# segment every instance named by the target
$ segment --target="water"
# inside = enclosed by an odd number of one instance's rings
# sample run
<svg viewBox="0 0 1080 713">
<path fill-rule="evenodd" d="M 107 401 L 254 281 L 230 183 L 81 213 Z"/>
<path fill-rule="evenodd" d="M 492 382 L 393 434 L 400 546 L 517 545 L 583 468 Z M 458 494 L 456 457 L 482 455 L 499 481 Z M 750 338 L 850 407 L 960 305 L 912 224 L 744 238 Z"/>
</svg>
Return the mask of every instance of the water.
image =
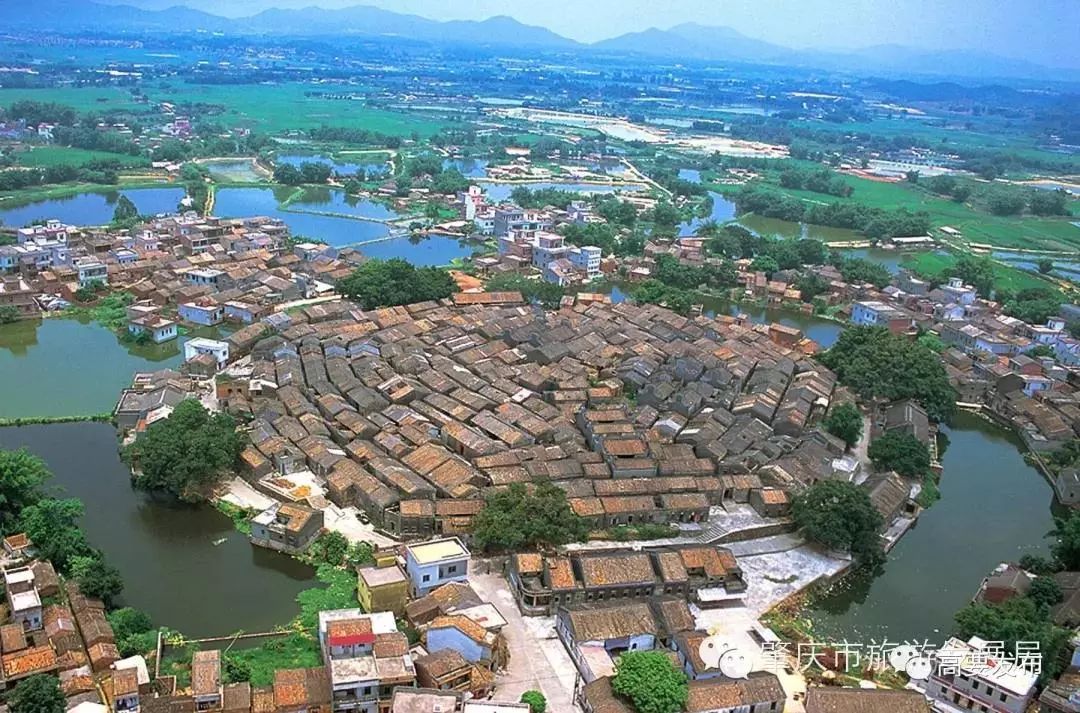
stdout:
<svg viewBox="0 0 1080 713">
<path fill-rule="evenodd" d="M 66 224 L 82 226 L 91 225 L 103 225 L 112 221 L 116 203 L 121 194 L 133 201 L 141 215 L 152 215 L 175 212 L 185 193 L 183 187 L 158 188 L 126 189 L 119 191 L 87 192 L 64 198 L 49 199 L 6 209 L 0 209 L 0 223 L 6 226 L 23 227 L 40 220 L 56 219 Z"/>
<path fill-rule="evenodd" d="M 858 248 L 860 249 L 843 250 L 842 254 L 847 257 L 863 259 L 883 265 L 888 270 L 890 274 L 898 274 L 902 265 L 903 259 L 906 253 L 894 250 L 886 250 L 879 248 Z"/>
<path fill-rule="evenodd" d="M 678 173 L 678 178 L 697 184 L 701 184 L 701 171 L 696 169 L 680 169 Z"/>
<path fill-rule="evenodd" d="M 694 302 L 702 304 L 704 315 L 711 317 L 721 314 L 735 316 L 741 313 L 746 314 L 750 321 L 757 324 L 769 324 L 776 323 L 800 329 L 806 337 L 812 339 L 824 348 L 829 348 L 836 342 L 844 328 L 844 324 L 806 314 L 796 310 L 764 308 L 703 295 L 696 295 Z M 615 304 L 630 299 L 629 286 L 612 285 L 609 293 Z"/>
<path fill-rule="evenodd" d="M 694 235 L 700 226 L 709 221 L 720 224 L 732 220 L 736 213 L 736 205 L 721 194 L 710 190 L 708 194 L 712 199 L 712 208 L 709 216 L 704 218 L 696 217 L 689 221 L 680 224 L 678 235 L 682 237 Z"/>
<path fill-rule="evenodd" d="M 950 442 L 943 458 L 942 499 L 921 515 L 915 528 L 903 537 L 890 554 L 883 573 L 872 580 L 851 578 L 837 586 L 841 591 L 815 604 L 814 611 L 808 613 L 818 632 L 861 642 L 886 638 L 892 641 L 927 639 L 939 646 L 951 628 L 954 614 L 972 598 L 983 577 L 1002 561 L 1015 561 L 1025 554 L 1045 554 L 1049 545 L 1045 536 L 1054 526 L 1051 511 L 1054 493 L 1041 474 L 1023 461 L 1020 440 L 1009 431 L 971 414 L 959 413 L 946 431 Z"/>
<path fill-rule="evenodd" d="M 224 188 L 216 191 L 214 214 L 224 217 L 268 216 L 283 220 L 294 235 L 320 239 L 333 246 L 342 246 L 387 237 L 391 231 L 386 225 L 369 221 L 281 210 L 279 204 L 295 191 L 290 188 Z M 297 208 L 302 209 L 304 204 L 298 204 Z"/>
<path fill-rule="evenodd" d="M 301 198 L 289 204 L 290 211 L 321 212 L 343 214 L 371 220 L 385 221 L 399 219 L 401 215 L 386 205 L 369 199 L 348 195 L 344 191 L 327 187 L 306 187 Z"/>
<path fill-rule="evenodd" d="M 848 229 L 805 224 L 760 216 L 752 214 L 747 214 L 739 218 L 739 224 L 760 235 L 777 236 L 784 238 L 812 238 L 827 242 L 842 242 L 861 241 L 867 239 L 856 231 Z"/>
<path fill-rule="evenodd" d="M 405 236 L 388 240 L 382 240 L 390 235 L 390 228 L 384 223 L 303 212 L 307 210 L 343 213 L 376 220 L 396 218 L 398 214 L 381 204 L 369 200 L 347 197 L 340 189 L 307 189 L 303 200 L 292 202 L 290 210 L 281 210 L 278 204 L 291 196 L 295 188 L 225 188 L 217 191 L 214 212 L 218 215 L 232 217 L 260 215 L 278 218 L 286 223 L 294 235 L 319 239 L 333 246 L 343 246 L 377 240 L 381 241 L 364 245 L 360 249 L 365 254 L 379 259 L 401 258 L 419 266 L 448 265 L 455 258 L 467 258 L 473 250 L 453 236 L 435 235 L 420 240 Z"/>
<path fill-rule="evenodd" d="M 0 418 L 69 416 L 97 414 L 112 411 L 122 389 L 130 385 L 133 373 L 178 367 L 182 361 L 182 344 L 186 337 L 159 345 L 131 346 L 121 343 L 116 335 L 100 324 L 69 319 L 51 318 L 44 320 L 27 320 L 0 326 L 0 380 L 5 386 L 0 403 Z"/>
<path fill-rule="evenodd" d="M 342 161 L 329 156 L 318 154 L 311 155 L 297 154 L 278 155 L 275 160 L 275 164 L 288 164 L 299 168 L 304 163 L 321 163 L 330 165 L 335 173 L 342 175 L 354 175 L 361 170 L 368 176 L 387 174 L 390 170 L 387 162 L 369 162 L 361 163 Z"/>
<path fill-rule="evenodd" d="M 387 241 L 360 246 L 361 251 L 370 257 L 378 259 L 402 258 L 417 266 L 448 266 L 456 259 L 470 258 L 474 249 L 455 236 L 438 234 L 432 234 L 427 236 L 406 236 Z"/>
<path fill-rule="evenodd" d="M 490 162 L 485 159 L 462 158 L 460 159 L 448 159 L 444 160 L 442 166 L 444 170 L 455 169 L 459 171 L 462 175 L 468 178 L 482 178 L 486 176 L 486 169 Z"/>
<path fill-rule="evenodd" d="M 1034 272 L 1038 272 L 1038 262 L 1041 256 L 1006 251 L 994 250 L 991 255 L 996 259 L 1004 261 L 1015 267 Z M 1056 257 L 1051 257 L 1053 268 L 1051 274 L 1062 278 L 1076 280 L 1080 277 L 1080 261 L 1073 259 L 1063 259 Z"/>
<path fill-rule="evenodd" d="M 616 184 L 593 184 L 566 182 L 495 183 L 486 181 L 477 181 L 478 185 L 482 186 L 491 201 L 500 202 L 508 200 L 513 189 L 521 185 L 532 191 L 550 189 L 587 194 L 642 191 L 646 189 L 645 185 L 628 183 Z"/>
<path fill-rule="evenodd" d="M 121 602 L 147 612 L 156 624 L 172 627 L 194 637 L 226 635 L 241 629 L 248 632 L 266 631 L 290 620 L 298 613 L 295 595 L 313 585 L 313 571 L 293 558 L 251 545 L 245 536 L 234 529 L 232 521 L 209 506 L 182 506 L 156 499 L 131 488 L 129 472 L 118 456 L 116 432 L 111 425 L 100 423 L 71 423 L 65 424 L 0 428 L 0 449 L 27 448 L 43 458 L 55 475 L 51 485 L 60 486 L 59 496 L 79 498 L 86 506 L 82 524 L 91 545 L 104 551 L 110 563 L 119 569 L 126 583 Z"/>
</svg>

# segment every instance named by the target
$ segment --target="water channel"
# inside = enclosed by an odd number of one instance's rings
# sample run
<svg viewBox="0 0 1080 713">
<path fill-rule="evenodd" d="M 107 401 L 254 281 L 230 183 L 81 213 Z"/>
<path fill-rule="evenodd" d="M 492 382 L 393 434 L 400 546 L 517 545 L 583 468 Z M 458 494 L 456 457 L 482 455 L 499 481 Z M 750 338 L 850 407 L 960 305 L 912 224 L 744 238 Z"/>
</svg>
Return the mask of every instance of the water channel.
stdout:
<svg viewBox="0 0 1080 713">
<path fill-rule="evenodd" d="M 1016 561 L 1025 554 L 1046 554 L 1049 542 L 1045 536 L 1055 527 L 1052 519 L 1053 490 L 1040 473 L 1023 460 L 1021 442 L 1013 433 L 981 417 L 961 411 L 944 430 L 950 442 L 943 456 L 942 498 L 920 516 L 916 526 L 904 536 L 890 553 L 882 575 L 872 579 L 849 577 L 836 585 L 836 592 L 817 601 L 807 616 L 813 620 L 818 634 L 865 643 L 887 637 L 890 641 L 925 640 L 940 646 L 952 625 L 954 613 L 971 600 L 983 577 L 1002 561 Z"/>
<path fill-rule="evenodd" d="M 131 488 L 129 472 L 118 456 L 116 430 L 105 423 L 73 423 L 0 428 L 0 449 L 26 448 L 43 458 L 56 477 L 49 484 L 58 488 L 57 496 L 78 498 L 86 505 L 82 523 L 90 544 L 106 552 L 109 562 L 118 568 L 126 581 L 121 603 L 146 611 L 157 624 L 171 627 L 193 637 L 226 635 L 241 629 L 248 632 L 265 631 L 291 620 L 299 610 L 294 598 L 299 592 L 314 585 L 312 569 L 290 557 L 251 545 L 243 534 L 235 530 L 232 521 L 209 506 L 184 506 L 151 497 Z"/>
</svg>

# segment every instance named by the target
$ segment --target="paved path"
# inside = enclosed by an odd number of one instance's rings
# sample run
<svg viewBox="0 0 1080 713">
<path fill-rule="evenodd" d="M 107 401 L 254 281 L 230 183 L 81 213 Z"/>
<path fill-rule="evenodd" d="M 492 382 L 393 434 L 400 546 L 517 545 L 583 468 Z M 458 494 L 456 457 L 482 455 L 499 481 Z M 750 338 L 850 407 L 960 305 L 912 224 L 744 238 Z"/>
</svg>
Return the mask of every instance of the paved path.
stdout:
<svg viewBox="0 0 1080 713">
<path fill-rule="evenodd" d="M 473 559 L 470 563 L 469 581 L 481 598 L 495 605 L 507 622 L 503 630 L 510 652 L 510 661 L 507 669 L 497 674 L 495 698 L 504 701 L 517 701 L 522 693 L 528 690 L 539 690 L 547 699 L 547 709 L 553 713 L 569 713 L 579 709 L 572 703 L 576 668 L 562 644 L 554 632 L 554 617 L 523 617 L 505 579 L 499 574 L 482 574 L 484 566 Z"/>
</svg>

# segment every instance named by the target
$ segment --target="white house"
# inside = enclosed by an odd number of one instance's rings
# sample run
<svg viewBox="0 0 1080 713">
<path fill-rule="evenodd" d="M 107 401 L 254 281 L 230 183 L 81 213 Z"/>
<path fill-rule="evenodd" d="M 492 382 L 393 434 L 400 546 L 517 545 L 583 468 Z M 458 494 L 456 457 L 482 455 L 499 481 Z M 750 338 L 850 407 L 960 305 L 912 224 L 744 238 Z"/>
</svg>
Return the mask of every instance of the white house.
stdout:
<svg viewBox="0 0 1080 713">
<path fill-rule="evenodd" d="M 229 361 L 229 344 L 226 342 L 202 338 L 194 338 L 187 341 L 184 345 L 184 355 L 185 361 L 189 361 L 202 354 L 211 354 L 217 361 L 219 368 L 223 367 Z"/>
<path fill-rule="evenodd" d="M 410 593 L 413 598 L 427 595 L 433 589 L 449 582 L 467 582 L 469 552 L 458 538 L 447 538 L 418 544 L 406 546 L 406 573 L 409 579 Z"/>
</svg>

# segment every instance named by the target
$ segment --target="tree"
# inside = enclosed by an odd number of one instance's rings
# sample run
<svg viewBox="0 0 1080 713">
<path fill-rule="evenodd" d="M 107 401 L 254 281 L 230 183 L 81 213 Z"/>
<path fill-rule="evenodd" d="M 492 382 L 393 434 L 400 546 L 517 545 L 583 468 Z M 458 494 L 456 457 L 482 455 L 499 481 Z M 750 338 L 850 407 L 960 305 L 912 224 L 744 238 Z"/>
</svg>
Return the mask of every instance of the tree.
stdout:
<svg viewBox="0 0 1080 713">
<path fill-rule="evenodd" d="M 688 699 L 688 684 L 686 675 L 674 666 L 666 654 L 658 651 L 633 651 L 622 654 L 616 662 L 616 672 L 611 682 L 612 690 L 630 700 L 636 713 L 676 713 L 685 707 Z"/>
<path fill-rule="evenodd" d="M 521 696 L 519 701 L 528 705 L 531 713 L 545 713 L 547 708 L 546 699 L 544 695 L 539 691 L 533 690 L 527 690 Z"/>
<path fill-rule="evenodd" d="M 963 640 L 976 636 L 989 641 L 1002 641 L 1007 651 L 1014 654 L 1016 642 L 1038 642 L 1043 664 L 1042 677 L 1051 679 L 1060 669 L 1059 656 L 1069 635 L 1067 630 L 1055 626 L 1047 619 L 1047 608 L 1028 596 L 1012 598 L 998 605 L 982 603 L 970 604 L 958 612 L 954 618 L 955 624 L 954 635 Z"/>
<path fill-rule="evenodd" d="M 1051 551 L 1055 559 L 1062 565 L 1065 570 L 1074 571 L 1080 569 L 1080 513 L 1075 512 L 1064 518 L 1055 518 L 1056 526 L 1053 534 L 1057 537 L 1057 541 L 1051 546 Z"/>
<path fill-rule="evenodd" d="M 1049 576 L 1038 576 L 1032 582 L 1026 596 L 1031 599 L 1037 604 L 1049 608 L 1063 601 L 1064 596 L 1060 586 L 1055 579 Z"/>
<path fill-rule="evenodd" d="M 930 468 L 930 455 L 927 446 L 912 434 L 895 431 L 890 431 L 873 440 L 868 449 L 868 455 L 878 470 L 892 470 L 904 476 L 915 478 L 922 478 Z"/>
<path fill-rule="evenodd" d="M 1058 567 L 1056 563 L 1049 558 L 1039 555 L 1026 554 L 1020 558 L 1019 563 L 1021 568 L 1036 575 L 1050 575 L 1058 571 Z"/>
<path fill-rule="evenodd" d="M 59 678 L 46 674 L 37 674 L 19 682 L 5 698 L 12 713 L 64 713 L 66 709 L 66 700 L 59 687 Z"/>
<path fill-rule="evenodd" d="M 557 308 L 562 298 L 565 294 L 565 289 L 557 284 L 537 279 L 529 279 L 521 275 L 510 273 L 504 273 L 490 278 L 487 282 L 485 287 L 488 292 L 507 291 L 516 291 L 521 293 L 524 299 L 551 309 Z"/>
<path fill-rule="evenodd" d="M 91 550 L 82 531 L 78 525 L 84 509 L 82 503 L 76 499 L 59 499 L 45 498 L 23 509 L 19 517 L 19 526 L 33 541 L 41 558 L 52 562 L 56 568 L 62 572 L 70 572 L 70 564 L 75 558 L 89 554 Z"/>
<path fill-rule="evenodd" d="M 70 573 L 79 585 L 81 592 L 87 596 L 100 599 L 108 606 L 123 589 L 123 579 L 118 569 L 106 563 L 102 555 L 98 551 L 92 554 L 72 558 L 70 564 Z"/>
<path fill-rule="evenodd" d="M 994 263 L 988 255 L 980 257 L 964 254 L 959 257 L 952 271 L 955 276 L 960 277 L 964 282 L 973 285 L 980 296 L 989 297 L 993 289 L 995 279 L 994 272 Z"/>
<path fill-rule="evenodd" d="M 118 224 L 125 224 L 137 220 L 139 216 L 138 210 L 134 203 L 125 195 L 121 194 L 115 206 L 113 217 L 113 223 Z"/>
<path fill-rule="evenodd" d="M 121 655 L 125 657 L 145 653 L 154 649 L 156 645 L 157 632 L 148 615 L 141 611 L 127 607 L 111 611 L 106 615 L 113 629 L 118 649 Z"/>
<path fill-rule="evenodd" d="M 531 494 L 522 483 L 514 483 L 507 489 L 489 495 L 473 523 L 473 542 L 485 550 L 518 550 L 543 546 L 558 546 L 571 542 L 582 541 L 587 537 L 589 529 L 586 521 L 572 511 L 567 501 L 565 491 L 549 483 L 539 483 Z"/>
<path fill-rule="evenodd" d="M 250 681 L 252 673 L 250 663 L 233 655 L 225 654 L 224 661 L 223 671 L 225 682 L 230 683 L 240 683 Z"/>
<path fill-rule="evenodd" d="M 52 475 L 42 459 L 25 449 L 18 450 L 0 450 L 0 526 L 5 531 L 10 531 L 6 524 L 14 521 L 25 507 L 38 501 L 41 497 L 40 487 Z"/>
<path fill-rule="evenodd" d="M 793 520 L 808 538 L 828 548 L 851 552 L 861 564 L 877 565 L 884 559 L 879 534 L 883 524 L 882 517 L 874 506 L 865 490 L 850 482 L 837 480 L 826 480 L 815 484 L 795 498 L 792 505 Z"/>
<path fill-rule="evenodd" d="M 337 292 L 358 303 L 364 309 L 370 310 L 380 307 L 394 306 L 447 298 L 456 291 L 456 283 L 447 271 L 432 267 L 417 268 L 403 259 L 396 258 L 388 260 L 369 260 L 337 283 Z"/>
<path fill-rule="evenodd" d="M 134 484 L 146 490 L 168 492 L 183 500 L 196 501 L 203 499 L 207 491 L 217 483 L 223 474 L 235 468 L 243 445 L 234 420 L 230 415 L 223 413 L 210 415 L 198 400 L 188 399 L 181 402 L 166 419 L 154 423 L 134 442 L 123 450 L 123 457 L 135 467 Z"/>
<path fill-rule="evenodd" d="M 833 347 L 819 356 L 820 360 L 837 374 L 842 383 L 851 387 L 865 399 L 880 397 L 891 401 L 912 398 L 919 402 L 931 418 L 937 421 L 944 420 L 954 411 L 957 397 L 939 356 L 923 345 L 892 334 L 886 328 L 857 326 L 845 329 Z"/>
<path fill-rule="evenodd" d="M 312 544 L 307 553 L 314 561 L 325 562 L 332 565 L 341 565 L 344 561 L 349 549 L 349 541 L 340 533 L 336 531 L 327 531 L 316 539 Z"/>
<path fill-rule="evenodd" d="M 754 271 L 764 272 L 769 278 L 774 273 L 780 270 L 780 266 L 775 258 L 769 255 L 759 255 L 753 259 L 750 265 L 750 269 Z"/>
<path fill-rule="evenodd" d="M 0 324 L 10 324 L 20 319 L 21 313 L 17 307 L 10 305 L 0 306 Z"/>
<path fill-rule="evenodd" d="M 1037 263 L 1038 271 L 1042 274 L 1049 274 L 1054 268 L 1054 264 L 1052 260 L 1048 258 L 1040 258 Z"/>
<path fill-rule="evenodd" d="M 826 429 L 829 433 L 845 441 L 848 447 L 854 446 L 859 440 L 863 431 L 863 417 L 856 405 L 849 403 L 844 403 L 832 408 L 827 415 L 823 422 Z"/>
</svg>

